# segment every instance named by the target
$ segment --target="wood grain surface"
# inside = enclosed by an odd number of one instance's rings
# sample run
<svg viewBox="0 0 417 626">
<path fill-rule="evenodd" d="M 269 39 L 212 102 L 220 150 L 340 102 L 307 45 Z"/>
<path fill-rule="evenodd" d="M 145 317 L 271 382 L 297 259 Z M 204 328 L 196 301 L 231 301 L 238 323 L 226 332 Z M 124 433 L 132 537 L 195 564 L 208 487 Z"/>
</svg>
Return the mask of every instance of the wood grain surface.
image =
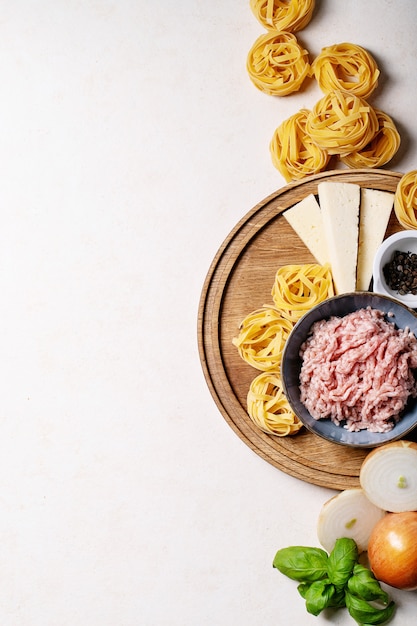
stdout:
<svg viewBox="0 0 417 626">
<path fill-rule="evenodd" d="M 266 304 L 272 305 L 271 290 L 278 267 L 291 263 L 302 264 L 316 261 L 281 214 L 310 193 L 316 194 L 318 183 L 324 181 L 351 182 L 364 187 L 394 192 L 402 174 L 387 171 L 362 169 L 358 170 L 338 170 L 322 173 L 297 183 L 291 183 L 266 198 L 245 215 L 228 236 L 218 251 L 209 269 L 201 295 L 198 319 L 198 339 L 200 358 L 207 384 L 221 414 L 239 437 L 259 456 L 279 469 L 303 481 L 338 490 L 359 486 L 359 468 L 368 450 L 350 448 L 329 442 L 303 429 L 296 435 L 282 438 L 266 434 L 253 424 L 246 411 L 246 398 L 250 382 L 260 373 L 242 360 L 231 340 L 237 335 L 240 322 L 252 311 Z M 396 220 L 393 210 L 386 236 L 403 229 Z"/>
</svg>

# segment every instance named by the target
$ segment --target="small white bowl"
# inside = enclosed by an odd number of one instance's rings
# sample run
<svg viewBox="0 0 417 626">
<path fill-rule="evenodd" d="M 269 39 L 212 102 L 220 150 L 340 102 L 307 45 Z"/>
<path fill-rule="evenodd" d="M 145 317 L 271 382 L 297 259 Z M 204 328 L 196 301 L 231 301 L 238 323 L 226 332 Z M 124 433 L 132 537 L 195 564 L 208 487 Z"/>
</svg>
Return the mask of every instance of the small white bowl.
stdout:
<svg viewBox="0 0 417 626">
<path fill-rule="evenodd" d="M 400 295 L 397 291 L 390 289 L 384 277 L 383 267 L 391 261 L 393 254 L 396 250 L 404 252 L 417 253 L 417 230 L 405 230 L 394 234 L 387 238 L 380 246 L 375 256 L 373 266 L 373 291 L 379 294 L 386 295 L 400 302 L 413 309 L 417 309 L 417 296 L 412 294 Z"/>
</svg>

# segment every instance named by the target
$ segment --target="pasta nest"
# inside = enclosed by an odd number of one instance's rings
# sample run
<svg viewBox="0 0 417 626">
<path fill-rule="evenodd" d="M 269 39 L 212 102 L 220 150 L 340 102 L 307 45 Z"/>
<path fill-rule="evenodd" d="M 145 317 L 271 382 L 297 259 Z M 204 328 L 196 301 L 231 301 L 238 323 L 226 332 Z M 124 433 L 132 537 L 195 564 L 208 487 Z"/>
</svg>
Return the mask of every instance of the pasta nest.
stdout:
<svg viewBox="0 0 417 626">
<path fill-rule="evenodd" d="M 231 341 L 237 347 L 239 354 L 243 360 L 256 369 L 263 371 L 279 371 L 281 363 L 283 349 L 287 339 L 294 325 L 289 320 L 284 318 L 276 309 L 265 306 L 248 315 L 241 323 L 238 336 Z"/>
<path fill-rule="evenodd" d="M 316 103 L 306 120 L 306 131 L 317 145 L 331 154 L 345 155 L 355 151 L 359 151 L 367 145 L 375 135 L 378 130 L 378 119 L 374 110 L 363 98 L 338 90 L 328 93 Z"/>
<path fill-rule="evenodd" d="M 282 315 L 290 320 L 294 323 L 315 305 L 334 295 L 334 290 L 330 264 L 322 265 L 315 264 L 295 265 L 289 265 L 283 266 L 277 270 L 271 293 L 274 304 L 280 310 Z"/>
<path fill-rule="evenodd" d="M 311 138 L 306 132 L 306 123 L 307 117 L 310 111 L 306 109 L 301 109 L 282 123 L 275 131 L 270 143 L 270 151 L 273 164 L 280 172 L 287 182 L 289 182 L 294 179 L 300 179 L 306 176 L 317 173 L 325 169 L 329 161 L 330 157 L 327 151 L 321 148 L 313 142 Z"/>
<path fill-rule="evenodd" d="M 362 150 L 353 152 L 341 157 L 341 161 L 351 168 L 362 168 L 367 167 L 372 168 L 381 167 L 390 161 L 399 149 L 401 139 L 398 131 L 392 119 L 386 113 L 374 108 L 378 122 L 378 129 L 375 135 L 367 145 Z"/>
<path fill-rule="evenodd" d="M 257 38 L 248 54 L 247 61 L 247 69 L 250 79 L 258 89 L 270 95 L 283 96 L 299 90 L 302 84 L 309 73 L 310 67 L 308 51 L 302 48 L 294 35 L 288 32 L 274 32 L 264 34 Z"/>
<path fill-rule="evenodd" d="M 397 186 L 394 198 L 394 210 L 397 218 L 401 225 L 406 229 L 417 229 L 417 170 L 411 170 L 402 176 Z"/>
<path fill-rule="evenodd" d="M 292 410 L 288 402 L 284 393 L 282 382 L 278 374 L 265 372 L 259 375 L 252 381 L 247 396 L 247 405 L 248 415 L 259 428 L 266 433 L 282 437 L 294 434 L 300 430 L 302 423 Z"/>
<path fill-rule="evenodd" d="M 325 93 L 336 90 L 340 90 L 355 94 L 360 97 L 367 98 L 377 87 L 380 73 L 375 60 L 369 52 L 360 46 L 352 43 L 341 43 L 323 48 L 320 54 L 316 57 L 311 66 L 310 74 L 315 77 L 321 89 Z"/>
<path fill-rule="evenodd" d="M 302 29 L 310 22 L 315 6 L 315 0 L 250 0 L 250 6 L 253 13 L 260 23 L 268 30 L 295 32 Z"/>
</svg>

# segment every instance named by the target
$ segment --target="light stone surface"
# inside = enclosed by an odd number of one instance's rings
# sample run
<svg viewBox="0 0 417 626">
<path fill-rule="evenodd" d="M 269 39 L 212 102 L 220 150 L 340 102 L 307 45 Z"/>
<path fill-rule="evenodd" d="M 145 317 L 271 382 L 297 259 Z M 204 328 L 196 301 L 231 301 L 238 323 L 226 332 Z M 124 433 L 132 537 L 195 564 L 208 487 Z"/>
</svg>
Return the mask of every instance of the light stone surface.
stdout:
<svg viewBox="0 0 417 626">
<path fill-rule="evenodd" d="M 245 69 L 247 52 L 263 30 L 250 11 L 249 2 L 191 0 L 152 2 L 141 0 L 19 0 L 0 3 L 0 300 L 2 379 L 0 410 L 0 624 L 7 626 L 251 626 L 353 624 L 346 611 L 317 617 L 307 614 L 295 584 L 271 568 L 276 549 L 294 544 L 317 545 L 316 520 L 322 504 L 335 492 L 302 482 L 275 469 L 250 450 L 229 428 L 211 398 L 200 367 L 196 333 L 197 310 L 204 279 L 216 251 L 235 224 L 257 203 L 286 183 L 271 163 L 268 146 L 275 127 L 301 107 L 311 107 L 321 95 L 316 85 L 281 100 L 264 95 L 251 84 Z M 417 167 L 417 49 L 415 0 L 318 0 L 313 20 L 298 36 L 314 57 L 325 45 L 349 40 L 372 51 L 381 69 L 380 86 L 371 101 L 394 118 L 403 138 L 402 150 L 389 169 L 405 172 Z M 394 624 L 415 625 L 415 593 L 397 592 L 398 612 Z"/>
</svg>

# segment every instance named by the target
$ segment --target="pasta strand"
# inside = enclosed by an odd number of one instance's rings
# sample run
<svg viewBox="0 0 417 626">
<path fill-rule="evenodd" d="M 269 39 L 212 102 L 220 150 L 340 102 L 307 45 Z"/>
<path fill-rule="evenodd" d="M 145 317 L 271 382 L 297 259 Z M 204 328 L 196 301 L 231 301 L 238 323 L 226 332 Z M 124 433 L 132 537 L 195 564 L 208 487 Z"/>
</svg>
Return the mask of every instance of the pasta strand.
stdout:
<svg viewBox="0 0 417 626">
<path fill-rule="evenodd" d="M 334 289 L 330 265 L 307 264 L 305 265 L 291 265 L 283 266 L 277 270 L 271 293 L 274 304 L 281 312 L 282 316 L 287 318 L 295 323 L 299 319 L 309 310 L 317 304 L 334 295 Z"/>
<path fill-rule="evenodd" d="M 341 90 L 366 99 L 377 88 L 380 72 L 374 59 L 370 53 L 359 45 L 346 42 L 325 47 L 311 64 L 310 74 L 315 77 L 322 91 L 326 93 L 336 90 Z"/>
<path fill-rule="evenodd" d="M 317 145 L 329 153 L 343 156 L 352 152 L 361 150 L 371 141 L 376 134 L 379 126 L 377 116 L 373 108 L 363 99 L 357 96 L 340 91 L 332 91 L 327 94 L 316 103 L 306 120 L 306 132 Z"/>
<path fill-rule="evenodd" d="M 239 354 L 243 360 L 256 369 L 263 371 L 279 371 L 281 363 L 282 353 L 286 340 L 292 329 L 293 325 L 291 321 L 283 317 L 280 312 L 273 308 L 265 306 L 251 313 L 241 322 L 238 336 L 231 341 L 237 347 Z"/>
<path fill-rule="evenodd" d="M 255 16 L 264 28 L 271 30 L 294 32 L 301 30 L 309 23 L 312 17 L 315 6 L 315 0 L 250 0 L 250 8 Z"/>
<path fill-rule="evenodd" d="M 302 48 L 294 35 L 288 32 L 274 32 L 264 34 L 257 38 L 248 54 L 246 66 L 251 81 L 258 89 L 269 95 L 278 96 L 284 96 L 299 90 L 310 70 L 309 56 L 308 51 Z"/>
<path fill-rule="evenodd" d="M 255 424 L 264 432 L 281 437 L 294 434 L 298 432 L 302 426 L 302 423 L 292 410 L 285 396 L 281 380 L 279 375 L 275 373 L 262 373 L 253 380 L 250 386 L 247 397 L 247 408 L 249 416 Z"/>
<path fill-rule="evenodd" d="M 401 225 L 406 229 L 417 229 L 417 170 L 411 170 L 402 176 L 397 186 L 394 198 L 394 210 L 397 218 Z"/>
<path fill-rule="evenodd" d="M 398 131 L 392 119 L 386 113 L 374 108 L 378 122 L 378 129 L 376 133 L 369 143 L 361 150 L 350 153 L 341 157 L 341 161 L 351 168 L 362 168 L 366 167 L 373 168 L 381 167 L 390 161 L 397 152 L 400 146 L 401 139 Z"/>
<path fill-rule="evenodd" d="M 273 165 L 278 169 L 287 182 L 296 179 L 301 179 L 308 175 L 315 174 L 325 169 L 330 159 L 328 152 L 314 143 L 306 131 L 306 121 L 310 111 L 306 109 L 302 109 L 296 113 L 282 123 L 275 131 L 270 143 L 270 153 Z"/>
</svg>

